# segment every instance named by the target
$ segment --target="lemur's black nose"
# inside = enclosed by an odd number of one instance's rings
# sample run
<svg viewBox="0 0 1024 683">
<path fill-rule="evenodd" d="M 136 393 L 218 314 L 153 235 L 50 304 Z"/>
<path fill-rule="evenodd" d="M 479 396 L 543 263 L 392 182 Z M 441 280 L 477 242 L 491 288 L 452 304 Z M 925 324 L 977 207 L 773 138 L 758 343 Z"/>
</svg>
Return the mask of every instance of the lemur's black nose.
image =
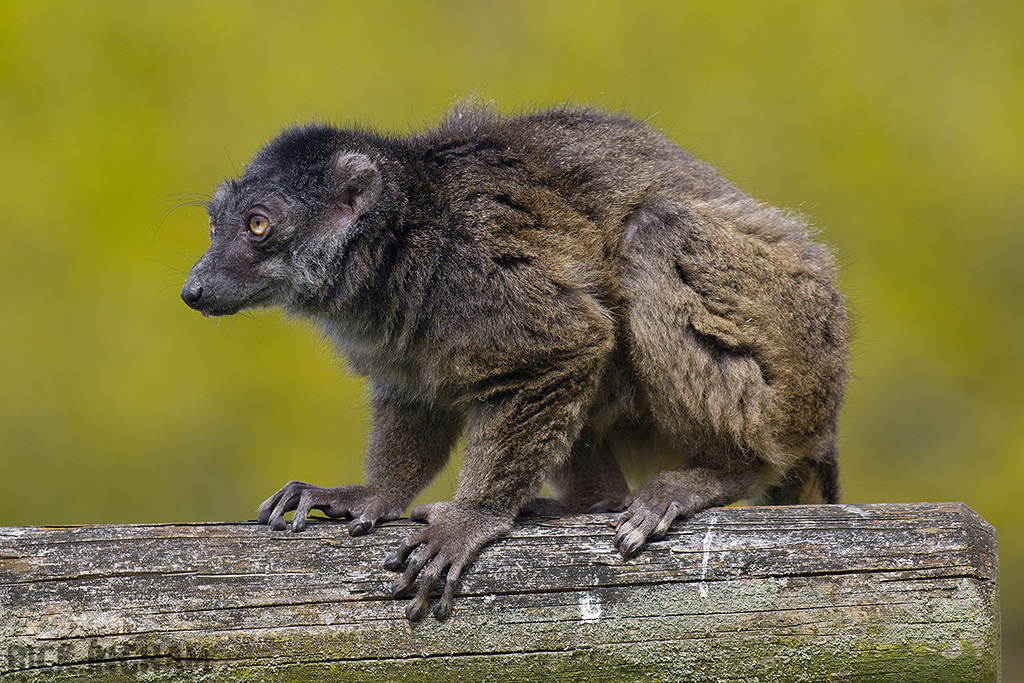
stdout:
<svg viewBox="0 0 1024 683">
<path fill-rule="evenodd" d="M 202 296 L 203 290 L 202 286 L 191 281 L 186 282 L 181 292 L 181 297 L 185 303 L 194 309 L 198 309 L 200 300 Z"/>
</svg>

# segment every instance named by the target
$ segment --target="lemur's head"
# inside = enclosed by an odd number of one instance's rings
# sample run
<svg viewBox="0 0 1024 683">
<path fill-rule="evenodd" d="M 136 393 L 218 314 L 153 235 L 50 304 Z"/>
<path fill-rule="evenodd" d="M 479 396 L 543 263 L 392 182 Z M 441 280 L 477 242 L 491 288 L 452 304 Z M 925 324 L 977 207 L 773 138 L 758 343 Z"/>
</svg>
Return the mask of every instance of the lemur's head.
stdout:
<svg viewBox="0 0 1024 683">
<path fill-rule="evenodd" d="M 207 207 L 210 219 L 211 245 L 191 270 L 180 296 L 189 306 L 205 315 L 227 315 L 253 307 L 283 305 L 316 297 L 329 284 L 326 279 L 337 274 L 348 243 L 359 230 L 362 218 L 374 210 L 382 192 L 382 179 L 377 163 L 365 151 L 353 151 L 356 142 L 348 134 L 328 127 L 310 126 L 287 130 L 257 153 L 239 178 L 226 181 L 215 192 Z"/>
</svg>

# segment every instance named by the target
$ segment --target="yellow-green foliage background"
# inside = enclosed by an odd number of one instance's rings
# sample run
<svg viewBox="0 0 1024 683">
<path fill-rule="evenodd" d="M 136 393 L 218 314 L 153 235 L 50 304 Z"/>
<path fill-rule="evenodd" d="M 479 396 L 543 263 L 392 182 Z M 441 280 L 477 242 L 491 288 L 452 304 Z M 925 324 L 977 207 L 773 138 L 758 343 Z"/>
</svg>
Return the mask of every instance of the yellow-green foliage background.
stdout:
<svg viewBox="0 0 1024 683">
<path fill-rule="evenodd" d="M 358 481 L 366 418 L 359 380 L 339 372 L 329 350 L 306 328 L 270 312 L 206 321 L 177 298 L 186 268 L 205 249 L 207 226 L 203 209 L 182 204 L 183 195 L 207 192 L 283 126 L 312 119 L 368 122 L 387 129 L 421 128 L 459 97 L 476 93 L 508 110 L 571 100 L 631 111 L 714 165 L 756 197 L 810 214 L 843 263 L 842 284 L 857 319 L 852 380 L 842 421 L 843 478 L 846 502 L 964 501 L 995 525 L 1000 535 L 1007 680 L 1024 676 L 1015 652 L 1024 649 L 1024 518 L 1020 512 L 1024 445 L 1024 4 L 1017 1 L 567 2 L 124 2 L 4 2 L 0 18 L 0 526 L 250 519 L 257 503 L 290 478 L 328 484 Z M 447 496 L 455 478 L 450 469 L 427 496 Z"/>
</svg>

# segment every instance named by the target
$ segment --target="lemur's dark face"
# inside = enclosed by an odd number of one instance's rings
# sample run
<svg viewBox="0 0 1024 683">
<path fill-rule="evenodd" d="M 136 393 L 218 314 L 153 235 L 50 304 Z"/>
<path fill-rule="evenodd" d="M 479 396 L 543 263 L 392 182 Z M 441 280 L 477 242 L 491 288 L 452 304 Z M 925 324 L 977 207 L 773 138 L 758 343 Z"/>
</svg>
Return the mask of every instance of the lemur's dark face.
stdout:
<svg viewBox="0 0 1024 683">
<path fill-rule="evenodd" d="M 210 219 L 211 245 L 191 270 L 180 296 L 190 307 L 206 315 L 226 315 L 255 307 L 296 304 L 313 299 L 328 286 L 361 217 L 375 207 L 382 183 L 376 164 L 365 155 L 339 149 L 329 130 L 312 127 L 287 131 L 258 153 L 241 177 L 222 183 L 207 206 Z"/>
<path fill-rule="evenodd" d="M 283 304 L 291 277 L 293 255 L 291 246 L 299 230 L 303 212 L 281 192 L 263 183 L 243 176 L 241 180 L 230 180 L 220 187 L 209 204 L 211 243 L 206 252 L 192 268 L 180 295 L 187 304 L 205 315 L 227 315 L 249 308 Z"/>
</svg>

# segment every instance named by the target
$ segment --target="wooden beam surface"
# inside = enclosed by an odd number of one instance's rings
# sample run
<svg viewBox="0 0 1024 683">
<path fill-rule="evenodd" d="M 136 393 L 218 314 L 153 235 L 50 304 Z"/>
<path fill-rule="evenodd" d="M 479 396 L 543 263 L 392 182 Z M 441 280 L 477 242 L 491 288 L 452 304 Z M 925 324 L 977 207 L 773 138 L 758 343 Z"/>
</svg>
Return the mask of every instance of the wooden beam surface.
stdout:
<svg viewBox="0 0 1024 683">
<path fill-rule="evenodd" d="M 385 525 L 362 537 L 350 538 L 341 524 L 324 520 L 295 535 L 248 523 L 0 528 L 0 681 L 445 681 L 885 681 L 997 681 L 999 673 L 999 627 L 996 538 L 992 527 L 961 503 L 714 508 L 675 525 L 667 537 L 626 562 L 611 549 L 613 514 L 520 521 L 511 536 L 488 547 L 464 576 L 452 619 L 409 624 L 403 617 L 404 602 L 389 598 L 394 575 L 381 567 L 383 560 L 417 525 L 405 520 Z"/>
</svg>

